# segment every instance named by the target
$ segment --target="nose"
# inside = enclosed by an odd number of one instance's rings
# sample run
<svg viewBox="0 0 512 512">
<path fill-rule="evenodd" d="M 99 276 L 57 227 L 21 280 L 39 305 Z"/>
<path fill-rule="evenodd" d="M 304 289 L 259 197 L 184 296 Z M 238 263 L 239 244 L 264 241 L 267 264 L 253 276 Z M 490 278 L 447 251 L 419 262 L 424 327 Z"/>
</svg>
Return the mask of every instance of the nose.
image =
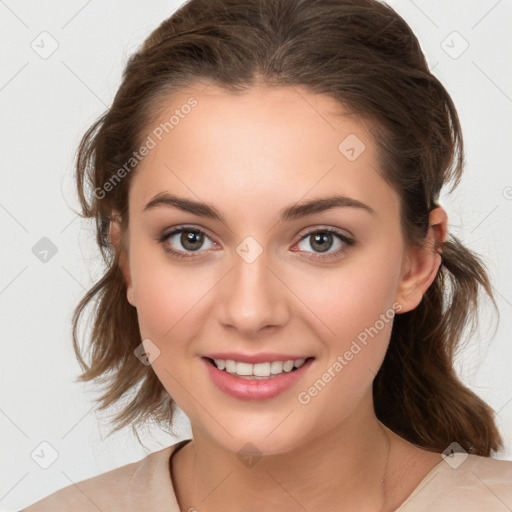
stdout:
<svg viewBox="0 0 512 512">
<path fill-rule="evenodd" d="M 236 330 L 240 335 L 246 338 L 256 337 L 262 333 L 268 334 L 269 330 L 274 330 L 285 325 L 289 321 L 290 311 L 288 301 L 290 296 L 286 292 L 286 287 L 281 280 L 277 278 L 278 270 L 274 269 L 268 259 L 265 250 L 254 261 L 248 262 L 236 254 L 233 263 L 234 267 L 223 280 L 217 308 L 218 318 L 224 327 Z"/>
</svg>

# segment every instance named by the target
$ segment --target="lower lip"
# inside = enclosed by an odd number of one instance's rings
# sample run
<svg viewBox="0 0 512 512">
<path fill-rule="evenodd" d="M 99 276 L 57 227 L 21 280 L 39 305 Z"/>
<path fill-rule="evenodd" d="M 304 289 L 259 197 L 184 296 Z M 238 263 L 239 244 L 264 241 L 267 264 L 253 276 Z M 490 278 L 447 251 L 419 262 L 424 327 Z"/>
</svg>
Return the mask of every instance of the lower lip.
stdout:
<svg viewBox="0 0 512 512">
<path fill-rule="evenodd" d="M 264 400 L 273 398 L 287 390 L 299 381 L 312 364 L 313 359 L 308 359 L 299 369 L 287 373 L 283 373 L 268 379 L 245 379 L 218 369 L 208 359 L 204 358 L 203 359 L 212 380 L 219 389 L 229 395 L 235 398 L 245 400 Z"/>
</svg>

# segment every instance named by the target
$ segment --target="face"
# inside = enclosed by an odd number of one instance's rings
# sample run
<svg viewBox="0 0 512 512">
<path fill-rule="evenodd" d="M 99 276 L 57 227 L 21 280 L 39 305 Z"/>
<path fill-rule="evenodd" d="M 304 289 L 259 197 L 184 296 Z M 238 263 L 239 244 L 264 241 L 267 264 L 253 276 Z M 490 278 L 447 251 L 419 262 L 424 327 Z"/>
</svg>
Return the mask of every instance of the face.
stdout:
<svg viewBox="0 0 512 512">
<path fill-rule="evenodd" d="M 189 417 L 194 432 L 234 452 L 250 441 L 264 454 L 276 454 L 297 448 L 323 433 L 338 428 L 353 415 L 368 392 L 386 353 L 395 309 L 405 308 L 401 297 L 408 259 L 399 222 L 399 195 L 380 177 L 375 143 L 361 122 L 343 114 L 342 108 L 331 99 L 299 88 L 254 88 L 243 94 L 235 95 L 212 86 L 187 90 L 169 97 L 164 110 L 147 134 L 155 143 L 134 174 L 129 191 L 128 259 L 124 269 L 130 303 L 136 307 L 144 346 L 155 356 L 152 366 L 166 390 Z M 161 127 L 176 113 L 172 129 Z"/>
</svg>

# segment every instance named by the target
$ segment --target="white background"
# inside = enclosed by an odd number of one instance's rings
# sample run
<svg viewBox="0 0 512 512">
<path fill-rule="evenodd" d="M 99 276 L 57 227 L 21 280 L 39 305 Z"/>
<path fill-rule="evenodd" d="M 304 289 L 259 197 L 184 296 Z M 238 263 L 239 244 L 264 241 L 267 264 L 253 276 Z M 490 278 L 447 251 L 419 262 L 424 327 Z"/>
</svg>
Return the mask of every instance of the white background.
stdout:
<svg viewBox="0 0 512 512">
<path fill-rule="evenodd" d="M 75 151 L 84 131 L 112 101 L 128 56 L 161 21 L 169 16 L 181 2 L 157 0 L 73 1 L 0 0 L 0 33 L 2 53 L 0 66 L 1 150 L 0 224 L 1 228 L 0 302 L 1 326 L 1 451 L 0 510 L 17 510 L 63 487 L 136 460 L 190 435 L 188 422 L 182 415 L 175 438 L 154 430 L 142 438 L 147 448 L 142 448 L 128 430 L 106 439 L 106 422 L 94 413 L 91 400 L 98 395 L 92 386 L 73 382 L 80 371 L 71 346 L 71 314 L 80 297 L 101 274 L 101 259 L 94 243 L 93 225 L 81 221 L 72 210 L 78 208 L 72 175 Z M 492 278 L 501 317 L 496 332 L 487 309 L 480 334 L 470 339 L 456 361 L 461 379 L 493 407 L 507 446 L 496 458 L 512 459 L 512 384 L 510 373 L 512 358 L 512 285 L 511 274 L 512 248 L 510 230 L 512 203 L 511 145 L 512 77 L 512 4 L 511 0 L 395 0 L 390 2 L 416 31 L 431 67 L 452 95 L 460 115 L 465 138 L 467 161 L 465 177 L 458 190 L 441 201 L 450 215 L 450 230 L 486 259 Z M 40 468 L 30 455 L 44 440 L 58 452 L 58 459 L 47 469 Z M 31 251 L 42 237 L 49 237 L 58 252 L 44 264 Z M 39 34 L 46 30 L 59 45 L 50 57 L 43 59 L 30 46 L 46 37 L 45 48 L 50 48 L 51 38 Z M 468 44 L 467 50 L 453 59 Z"/>
</svg>

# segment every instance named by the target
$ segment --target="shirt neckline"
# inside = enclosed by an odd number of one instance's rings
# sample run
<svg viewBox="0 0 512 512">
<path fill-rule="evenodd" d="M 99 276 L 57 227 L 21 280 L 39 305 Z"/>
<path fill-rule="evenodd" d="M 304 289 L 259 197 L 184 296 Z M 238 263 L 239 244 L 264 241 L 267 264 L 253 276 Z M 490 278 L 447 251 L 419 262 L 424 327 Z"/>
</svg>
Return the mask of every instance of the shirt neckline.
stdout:
<svg viewBox="0 0 512 512">
<path fill-rule="evenodd" d="M 413 500 L 416 496 L 437 474 L 446 463 L 443 457 L 422 479 L 409 495 L 393 512 L 400 512 L 404 509 L 402 508 Z"/>
<path fill-rule="evenodd" d="M 393 512 L 401 512 L 404 506 L 408 504 L 436 475 L 446 462 L 443 457 L 422 479 L 419 483 L 408 496 Z M 185 439 L 175 444 L 168 461 L 168 466 L 169 478 L 171 482 L 172 490 L 176 501 L 177 501 L 176 494 L 176 488 L 172 476 L 172 459 L 175 454 L 187 444 L 193 440 L 191 439 Z"/>
</svg>

